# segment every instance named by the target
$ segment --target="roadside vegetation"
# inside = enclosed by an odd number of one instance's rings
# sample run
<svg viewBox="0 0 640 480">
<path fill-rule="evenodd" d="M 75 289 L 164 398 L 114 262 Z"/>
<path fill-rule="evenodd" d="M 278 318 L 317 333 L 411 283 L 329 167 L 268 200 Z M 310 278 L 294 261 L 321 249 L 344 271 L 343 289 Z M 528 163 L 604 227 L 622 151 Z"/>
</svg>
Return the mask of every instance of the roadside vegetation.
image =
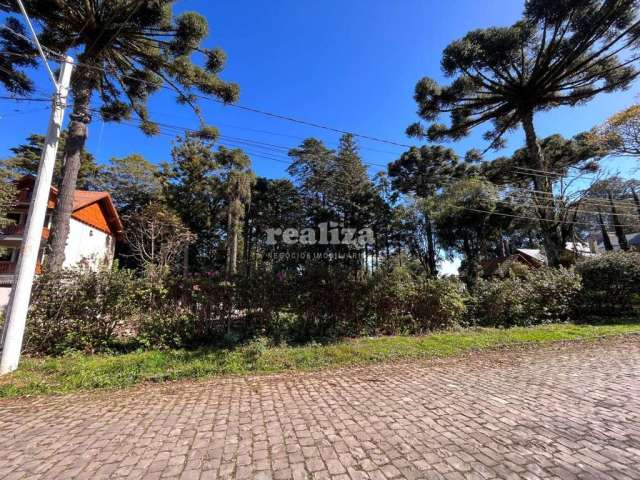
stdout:
<svg viewBox="0 0 640 480">
<path fill-rule="evenodd" d="M 59 357 L 25 358 L 19 370 L 12 374 L 0 378 L 0 397 L 10 397 L 49 394 L 63 394 L 84 390 L 122 388 L 139 384 L 164 382 L 172 380 L 208 378 L 223 375 L 230 375 L 306 371 L 324 368 L 457 355 L 472 351 L 498 347 L 580 340 L 585 341 L 616 335 L 640 334 L 640 320 L 631 320 L 613 325 L 549 325 L 525 328 L 519 327 L 508 329 L 480 328 L 445 332 L 424 336 L 400 336 L 352 339 L 325 344 L 315 344 L 303 346 L 270 346 L 266 339 L 259 338 L 243 346 L 229 348 L 211 347 L 192 350 L 165 350 L 139 351 L 117 355 L 86 355 L 71 353 Z"/>
</svg>

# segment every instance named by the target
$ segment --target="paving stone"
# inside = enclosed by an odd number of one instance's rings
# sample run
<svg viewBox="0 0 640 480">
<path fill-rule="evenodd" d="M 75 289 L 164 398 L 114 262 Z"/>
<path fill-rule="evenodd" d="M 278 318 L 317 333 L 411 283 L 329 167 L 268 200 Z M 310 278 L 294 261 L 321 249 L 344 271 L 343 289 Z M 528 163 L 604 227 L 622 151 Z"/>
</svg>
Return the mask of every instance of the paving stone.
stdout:
<svg viewBox="0 0 640 480">
<path fill-rule="evenodd" d="M 460 357 L 351 368 L 312 373 L 230 378 L 139 387 L 115 392 L 93 392 L 63 396 L 0 400 L 0 479 L 221 479 L 304 480 L 467 479 L 522 478 L 532 480 L 606 478 L 621 480 L 638 478 L 640 451 L 640 336 L 588 342 L 475 353 Z"/>
</svg>

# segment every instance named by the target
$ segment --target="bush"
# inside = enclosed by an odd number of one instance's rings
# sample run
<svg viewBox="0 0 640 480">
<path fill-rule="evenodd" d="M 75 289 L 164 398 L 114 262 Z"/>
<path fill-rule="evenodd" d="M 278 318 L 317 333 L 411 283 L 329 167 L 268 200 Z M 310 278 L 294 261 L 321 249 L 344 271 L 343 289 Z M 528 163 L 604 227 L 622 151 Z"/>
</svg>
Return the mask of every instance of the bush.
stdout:
<svg viewBox="0 0 640 480">
<path fill-rule="evenodd" d="M 582 277 L 583 289 L 579 302 L 581 313 L 607 316 L 633 313 L 634 307 L 640 294 L 640 252 L 613 252 L 587 259 L 578 263 L 577 270 Z"/>
<path fill-rule="evenodd" d="M 456 279 L 426 279 L 418 282 L 413 307 L 413 315 L 416 321 L 416 332 L 423 332 L 452 327 L 461 323 L 464 318 L 467 308 L 465 302 L 466 298 L 463 292 L 463 285 Z"/>
<path fill-rule="evenodd" d="M 458 280 L 425 278 L 414 274 L 405 266 L 396 266 L 390 269 L 381 270 L 374 275 L 367 305 L 374 328 L 369 333 L 380 334 L 421 333 L 440 328 L 447 328 L 458 324 L 464 316 L 466 309 L 462 285 Z"/>
<path fill-rule="evenodd" d="M 307 270 L 302 274 L 296 274 L 289 282 L 289 298 L 291 313 L 295 316 L 296 322 L 293 326 L 293 340 L 299 342 L 357 335 L 362 331 L 365 320 L 363 302 L 367 297 L 368 282 L 358 278 L 356 272 L 339 267 L 318 266 Z"/>
<path fill-rule="evenodd" d="M 220 279 L 218 275 L 211 273 L 204 273 L 164 279 L 164 287 L 150 291 L 148 303 L 150 307 L 140 314 L 137 324 L 138 341 L 144 345 L 160 348 L 194 347 L 222 342 L 225 335 L 233 329 L 240 330 L 236 324 L 241 317 L 233 308 L 235 290 L 232 284 Z"/>
<path fill-rule="evenodd" d="M 470 323 L 486 326 L 526 326 L 557 321 L 565 321 L 571 318 L 575 303 L 581 288 L 580 277 L 574 270 L 546 268 L 536 269 L 522 275 L 493 280 L 481 280 L 473 290 L 469 303 Z"/>
<path fill-rule="evenodd" d="M 375 273 L 370 282 L 369 298 L 367 299 L 368 319 L 368 333 L 390 335 L 405 331 L 408 332 L 414 329 L 414 321 L 411 303 L 417 297 L 417 287 L 413 275 L 406 266 L 395 265 L 389 268 L 383 268 Z"/>
<path fill-rule="evenodd" d="M 137 328 L 137 340 L 140 345 L 149 348 L 185 348 L 191 346 L 196 343 L 196 326 L 197 322 L 196 318 L 187 311 L 181 309 L 175 305 L 171 304 L 158 309 L 154 309 L 140 315 Z"/>
<path fill-rule="evenodd" d="M 69 270 L 53 275 L 44 275 L 38 278 L 34 285 L 25 334 L 24 348 L 28 353 L 49 354 L 59 354 L 69 350 L 79 350 L 92 352 L 109 349 L 115 341 L 117 329 L 130 322 L 132 318 L 139 310 L 141 303 L 140 295 L 143 290 L 131 271 L 115 269 L 95 272 L 82 272 Z"/>
</svg>

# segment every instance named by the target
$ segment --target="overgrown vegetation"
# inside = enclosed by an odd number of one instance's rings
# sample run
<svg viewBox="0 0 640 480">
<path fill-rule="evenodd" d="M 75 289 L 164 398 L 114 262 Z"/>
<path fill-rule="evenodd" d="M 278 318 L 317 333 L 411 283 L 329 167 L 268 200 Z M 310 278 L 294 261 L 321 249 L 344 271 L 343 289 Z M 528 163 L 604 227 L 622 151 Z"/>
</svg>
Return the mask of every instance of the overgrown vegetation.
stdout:
<svg viewBox="0 0 640 480">
<path fill-rule="evenodd" d="M 29 316 L 25 349 L 32 354 L 58 355 L 74 351 L 93 353 L 126 349 L 189 348 L 216 345 L 238 345 L 263 336 L 276 344 L 305 344 L 316 341 L 323 342 L 348 337 L 428 333 L 439 330 L 468 326 L 501 327 L 526 326 L 580 320 L 608 312 L 618 315 L 634 315 L 637 305 L 640 253 L 622 253 L 604 255 L 580 262 L 576 269 L 546 268 L 510 272 L 492 280 L 481 280 L 470 290 L 455 278 L 434 279 L 423 274 L 419 269 L 396 263 L 386 266 L 370 277 L 354 277 L 338 272 L 262 273 L 250 281 L 241 278 L 231 282 L 225 275 L 197 274 L 176 278 L 169 276 L 138 277 L 132 271 L 116 269 L 98 272 L 66 272 L 64 278 L 45 276 L 38 279 Z M 266 284 L 272 285 L 269 289 L 259 287 Z"/>
</svg>

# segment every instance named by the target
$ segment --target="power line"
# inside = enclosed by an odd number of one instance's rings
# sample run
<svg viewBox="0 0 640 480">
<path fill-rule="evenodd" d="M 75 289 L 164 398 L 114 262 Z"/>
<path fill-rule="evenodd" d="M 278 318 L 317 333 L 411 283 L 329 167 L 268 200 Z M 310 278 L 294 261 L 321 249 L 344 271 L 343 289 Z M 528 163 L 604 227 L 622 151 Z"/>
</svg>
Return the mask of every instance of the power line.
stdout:
<svg viewBox="0 0 640 480">
<path fill-rule="evenodd" d="M 392 145 L 397 147 L 410 148 L 415 145 L 407 144 L 385 139 L 379 137 L 353 132 L 306 120 L 245 105 L 230 103 L 214 98 L 200 94 L 194 93 L 192 95 L 196 98 L 208 101 L 212 101 L 216 103 L 265 116 L 295 123 L 341 134 L 349 134 L 362 139 Z M 115 74 L 103 67 L 77 62 L 74 64 L 90 69 L 98 70 L 104 73 L 111 74 Z M 157 87 L 157 84 L 129 75 L 119 73 L 119 76 L 137 81 L 137 82 Z M 161 88 L 176 92 L 175 88 L 162 84 Z M 57 52 L 59 62 L 65 62 L 61 53 Z"/>
<path fill-rule="evenodd" d="M 220 135 L 220 143 L 224 142 L 229 143 L 233 142 L 235 146 L 245 149 L 250 147 L 268 151 L 272 155 L 268 157 L 262 151 L 261 153 L 251 152 L 255 156 L 261 155 L 267 159 L 289 164 L 292 162 L 288 159 L 274 158 L 273 155 L 281 155 L 295 147 L 286 146 L 263 142 L 248 138 Z M 545 197 L 555 201 L 557 200 L 556 195 L 551 192 L 542 191 L 512 186 L 502 184 L 513 191 Z M 177 132 L 195 133 L 197 130 L 187 127 L 160 122 L 156 122 L 157 126 Z M 600 206 L 604 208 L 610 208 L 610 204 L 604 200 L 600 201 L 592 199 L 585 199 L 581 202 L 595 206 Z M 457 177 L 451 175 L 449 176 L 438 176 L 438 182 L 433 185 L 441 186 L 447 183 L 443 180 L 457 180 Z M 631 201 L 615 200 L 613 205 L 635 208 L 635 204 Z M 368 167 L 376 167 L 386 169 L 387 165 L 377 163 L 365 162 L 361 162 Z M 598 212 L 578 209 L 585 213 L 597 214 Z M 119 122 L 119 123 L 131 126 L 140 126 L 133 123 Z M 45 98 L 40 99 L 35 98 L 28 100 L 39 101 L 50 101 Z M 91 111 L 98 113 L 101 111 L 92 107 Z M 528 205 L 536 208 L 541 205 Z M 13 100 L 21 100 L 16 98 L 9 98 Z"/>
<path fill-rule="evenodd" d="M 46 56 L 39 41 L 28 14 L 23 4 L 22 0 L 17 0 L 20 9 L 30 30 L 33 37 L 32 42 L 35 44 L 47 70 L 51 80 L 55 88 L 58 89 L 58 82 L 53 73 L 50 67 Z"/>
</svg>

